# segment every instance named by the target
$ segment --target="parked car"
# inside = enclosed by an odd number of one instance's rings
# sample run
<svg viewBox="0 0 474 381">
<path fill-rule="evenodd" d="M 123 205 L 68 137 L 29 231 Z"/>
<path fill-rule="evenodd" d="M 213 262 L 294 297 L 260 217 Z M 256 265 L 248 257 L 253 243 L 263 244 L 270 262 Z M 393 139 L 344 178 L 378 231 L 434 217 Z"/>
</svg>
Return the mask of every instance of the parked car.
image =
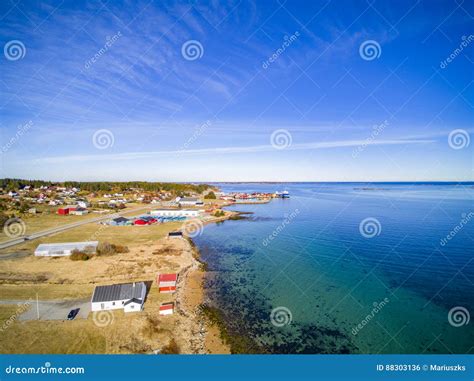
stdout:
<svg viewBox="0 0 474 381">
<path fill-rule="evenodd" d="M 76 308 L 78 309 L 74 309 L 70 311 L 67 317 L 67 320 L 71 320 L 75 319 L 75 318 L 78 314 L 80 310 L 80 308 Z"/>
</svg>

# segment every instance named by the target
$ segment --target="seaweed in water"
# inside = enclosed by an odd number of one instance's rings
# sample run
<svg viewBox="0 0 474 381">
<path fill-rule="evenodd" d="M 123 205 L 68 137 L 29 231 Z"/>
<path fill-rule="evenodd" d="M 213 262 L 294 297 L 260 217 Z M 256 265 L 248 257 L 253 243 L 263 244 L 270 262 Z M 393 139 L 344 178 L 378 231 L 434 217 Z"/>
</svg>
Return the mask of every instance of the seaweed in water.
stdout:
<svg viewBox="0 0 474 381">
<path fill-rule="evenodd" d="M 271 305 L 263 297 L 253 290 L 247 291 L 238 287 L 240 279 L 230 287 L 227 281 L 216 284 L 218 287 L 212 297 L 219 301 L 221 326 L 225 327 L 225 333 L 233 353 L 313 354 L 322 353 L 328 354 L 357 353 L 358 349 L 352 342 L 349 336 L 337 329 L 311 324 L 299 323 L 293 320 L 290 325 L 282 327 L 273 326 L 270 319 Z M 236 347 L 232 348 L 233 340 Z"/>
</svg>

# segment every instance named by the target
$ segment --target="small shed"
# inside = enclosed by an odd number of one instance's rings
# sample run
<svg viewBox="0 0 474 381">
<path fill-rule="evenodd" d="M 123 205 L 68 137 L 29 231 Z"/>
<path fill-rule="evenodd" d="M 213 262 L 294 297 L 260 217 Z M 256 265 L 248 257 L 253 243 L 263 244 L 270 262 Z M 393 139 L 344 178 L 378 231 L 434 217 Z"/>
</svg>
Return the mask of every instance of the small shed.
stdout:
<svg viewBox="0 0 474 381">
<path fill-rule="evenodd" d="M 130 224 L 130 220 L 124 217 L 118 217 L 116 218 L 115 218 L 110 221 L 110 225 L 115 225 L 120 226 Z"/>
<path fill-rule="evenodd" d="M 181 238 L 183 237 L 183 233 L 180 231 L 172 231 L 174 232 L 169 232 L 168 235 L 169 238 Z"/>
<path fill-rule="evenodd" d="M 174 273 L 170 273 L 168 274 L 161 274 L 159 275 L 157 280 L 159 287 L 159 292 L 162 293 L 173 293 L 176 291 L 176 287 L 178 276 L 178 274 Z"/>
<path fill-rule="evenodd" d="M 159 308 L 159 314 L 162 315 L 170 315 L 174 313 L 174 303 L 172 302 L 168 303 L 162 303 Z"/>
</svg>

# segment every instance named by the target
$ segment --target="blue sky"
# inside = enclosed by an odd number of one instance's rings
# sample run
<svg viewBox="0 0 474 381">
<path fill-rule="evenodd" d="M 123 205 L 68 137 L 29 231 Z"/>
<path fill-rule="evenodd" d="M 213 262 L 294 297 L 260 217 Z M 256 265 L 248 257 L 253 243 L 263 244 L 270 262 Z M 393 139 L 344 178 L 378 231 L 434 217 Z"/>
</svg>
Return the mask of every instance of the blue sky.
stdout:
<svg viewBox="0 0 474 381">
<path fill-rule="evenodd" d="M 265 181 L 376 181 L 473 180 L 474 84 L 474 2 L 465 1 L 356 2 L 322 1 L 182 1 L 54 1 L 5 1 L 0 4 L 0 36 L 3 53 L 0 60 L 1 160 L 0 177 L 38 178 L 56 180 Z"/>
</svg>

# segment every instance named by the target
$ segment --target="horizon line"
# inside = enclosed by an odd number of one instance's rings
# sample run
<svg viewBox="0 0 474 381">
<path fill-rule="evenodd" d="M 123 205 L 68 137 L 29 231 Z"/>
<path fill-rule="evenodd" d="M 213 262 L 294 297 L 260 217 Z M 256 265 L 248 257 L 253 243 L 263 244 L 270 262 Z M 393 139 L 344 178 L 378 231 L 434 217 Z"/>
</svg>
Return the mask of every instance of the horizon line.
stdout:
<svg viewBox="0 0 474 381">
<path fill-rule="evenodd" d="M 263 184 L 267 183 L 269 184 L 314 183 L 330 183 L 349 184 L 353 183 L 370 184 L 415 184 L 432 183 L 465 184 L 474 184 L 474 180 L 424 180 L 408 181 L 404 180 L 366 181 L 357 180 L 347 181 L 335 181 L 315 180 L 281 181 L 263 180 L 259 181 L 251 180 L 247 181 L 243 180 L 224 181 L 226 180 L 218 181 L 171 181 L 149 180 L 57 180 L 35 179 L 30 179 L 7 177 L 0 178 L 0 181 L 5 180 L 11 180 L 29 182 L 39 181 L 55 183 L 75 182 L 80 183 L 125 183 L 132 182 L 155 183 L 160 183 L 195 184 Z"/>
</svg>

